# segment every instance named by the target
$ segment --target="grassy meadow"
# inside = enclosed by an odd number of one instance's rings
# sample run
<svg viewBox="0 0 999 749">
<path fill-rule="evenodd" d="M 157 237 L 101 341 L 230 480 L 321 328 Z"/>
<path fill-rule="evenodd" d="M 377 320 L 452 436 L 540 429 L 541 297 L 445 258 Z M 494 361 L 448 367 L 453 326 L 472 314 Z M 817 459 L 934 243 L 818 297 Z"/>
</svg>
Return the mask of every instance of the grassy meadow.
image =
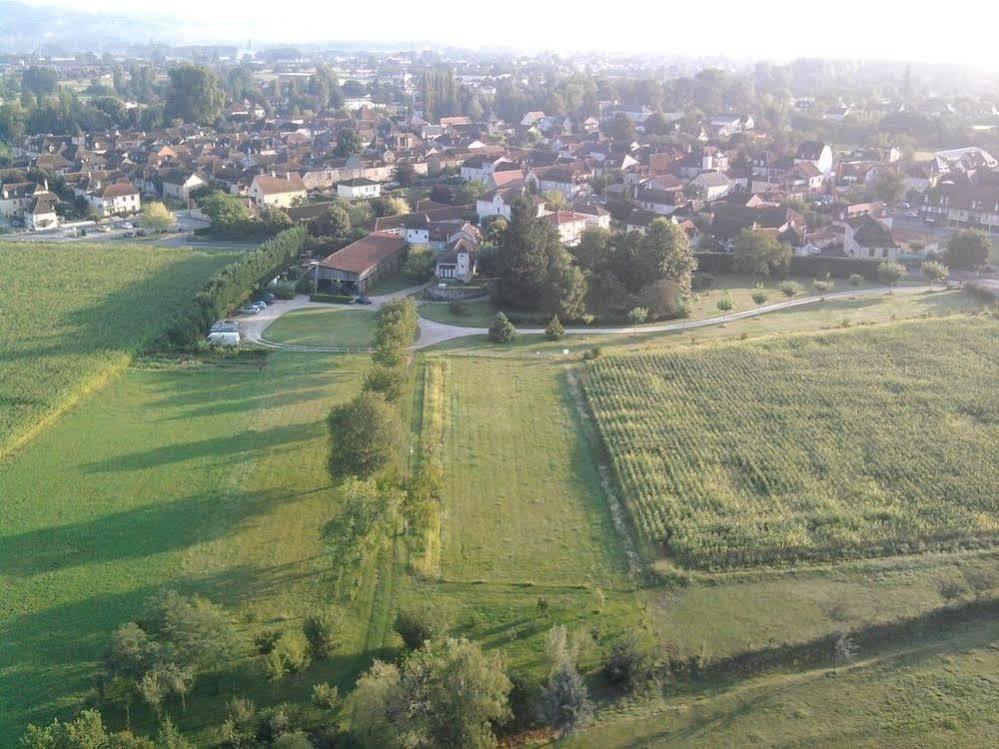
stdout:
<svg viewBox="0 0 999 749">
<path fill-rule="evenodd" d="M 999 449 L 999 401 L 992 386 L 999 371 L 994 354 L 999 327 L 990 320 L 913 322 L 886 330 L 851 331 L 716 348 L 709 352 L 605 358 L 590 367 L 583 377 L 584 388 L 636 526 L 650 539 L 666 544 L 671 555 L 686 567 L 720 567 L 917 551 L 922 549 L 993 543 L 999 531 L 994 488 L 999 478 L 999 463 L 980 458 Z"/>
<path fill-rule="evenodd" d="M 54 416 L 126 366 L 132 354 L 163 330 L 171 314 L 190 299 L 207 277 L 236 258 L 235 251 L 171 249 L 139 244 L 0 243 L 0 458 L 46 424 Z"/>
<path fill-rule="evenodd" d="M 141 358 L 125 366 L 168 300 L 183 301 L 181 281 L 230 255 L 142 247 L 149 265 L 129 283 L 89 275 L 76 312 L 55 306 L 56 339 L 47 342 L 30 316 L 18 317 L 20 350 L 69 348 L 68 372 L 123 357 L 102 387 L 0 462 L 0 746 L 13 746 L 27 723 L 68 717 L 94 695 L 92 676 L 112 630 L 141 613 L 146 598 L 166 586 L 204 595 L 229 609 L 240 634 L 241 652 L 220 676 L 200 679 L 186 711 L 171 703 L 170 714 L 196 746 L 216 746 L 227 699 L 236 693 L 264 706 L 308 701 L 312 684 L 329 681 L 346 693 L 374 657 L 397 657 L 400 643 L 391 623 L 398 607 L 429 603 L 446 617 L 449 631 L 502 653 L 507 669 L 545 676 L 544 643 L 551 626 L 565 623 L 580 647 L 580 665 L 600 706 L 596 726 L 564 746 L 639 747 L 747 744 L 916 746 L 923 736 L 956 746 L 983 746 L 995 732 L 996 622 L 977 622 L 861 655 L 838 676 L 794 669 L 739 681 L 668 686 L 662 694 L 614 703 L 598 673 L 601 659 L 623 632 L 691 656 L 720 657 L 924 614 L 948 603 L 940 583 L 992 575 L 994 596 L 999 557 L 991 548 L 734 569 L 699 555 L 685 571 L 658 555 L 661 533 L 638 534 L 643 512 L 660 519 L 674 484 L 616 481 L 614 469 L 637 460 L 650 477 L 693 466 L 713 484 L 678 483 L 694 502 L 683 539 L 735 538 L 739 552 L 754 553 L 795 530 L 815 547 L 830 539 L 868 551 L 893 527 L 952 531 L 955 545 L 995 530 L 994 469 L 980 458 L 997 441 L 994 399 L 996 324 L 977 315 L 982 305 L 957 292 L 846 299 L 679 334 L 575 335 L 555 343 L 527 335 L 504 347 L 470 336 L 415 354 L 412 381 L 401 410 L 410 428 L 411 466 L 434 448 L 443 472 L 441 500 L 423 555 L 414 554 L 401 534 L 387 534 L 356 571 L 343 644 L 332 658 L 273 684 L 266 681 L 252 638 L 266 630 L 298 630 L 306 614 L 331 600 L 336 550 L 325 533 L 343 502 L 327 471 L 329 408 L 356 395 L 370 363 L 367 355 L 263 350 L 224 358 Z M 367 346 L 374 328 L 371 310 L 324 308 L 291 312 L 266 330 L 268 340 L 317 346 Z M 140 732 L 152 731 L 153 715 L 136 701 L 131 719 Z M 789 471 L 788 486 L 758 482 L 767 470 Z M 768 522 L 770 536 L 730 535 Z M 121 728 L 124 714 L 104 704 L 107 722 Z M 603 346 L 603 357 L 583 363 L 583 352 Z M 11 382 L 2 359 L 0 393 Z"/>
<path fill-rule="evenodd" d="M 599 715 L 597 726 L 560 745 L 568 749 L 595 747 L 606 749 L 664 749 L 668 747 L 770 746 L 795 747 L 914 749 L 933 746 L 980 747 L 995 745 L 997 734 L 995 717 L 999 708 L 999 650 L 994 646 L 999 633 L 996 621 L 978 620 L 940 633 L 891 645 L 873 652 L 859 652 L 854 663 L 832 675 L 829 668 L 774 674 L 720 687 L 713 685 L 647 703 L 606 710 Z"/>
<path fill-rule="evenodd" d="M 366 358 L 282 352 L 271 355 L 262 368 L 255 359 L 246 364 L 137 366 L 50 427 L 22 451 L 0 464 L 0 485 L 5 488 L 0 510 L 0 746 L 12 746 L 28 721 L 47 722 L 55 715 L 65 715 L 90 694 L 98 657 L 113 629 L 139 614 L 147 597 L 164 586 L 203 594 L 233 610 L 247 648 L 228 676 L 235 690 L 263 703 L 305 695 L 312 683 L 290 678 L 278 691 L 266 683 L 249 649 L 253 634 L 264 628 L 298 627 L 305 612 L 328 595 L 323 581 L 329 552 L 321 531 L 334 513 L 337 499 L 326 470 L 327 436 L 323 420 L 332 404 L 358 391 Z M 362 584 L 343 657 L 317 667 L 309 676 L 315 680 L 350 678 L 366 661 L 356 660 L 369 638 L 369 611 L 376 596 L 376 582 Z M 226 695 L 217 696 L 206 686 L 180 721 L 205 744 L 204 726 L 216 723 Z"/>
<path fill-rule="evenodd" d="M 269 326 L 263 334 L 266 340 L 284 344 L 330 347 L 365 348 L 372 344 L 375 328 L 375 312 L 367 309 L 347 306 L 299 309 L 285 314 Z"/>
</svg>

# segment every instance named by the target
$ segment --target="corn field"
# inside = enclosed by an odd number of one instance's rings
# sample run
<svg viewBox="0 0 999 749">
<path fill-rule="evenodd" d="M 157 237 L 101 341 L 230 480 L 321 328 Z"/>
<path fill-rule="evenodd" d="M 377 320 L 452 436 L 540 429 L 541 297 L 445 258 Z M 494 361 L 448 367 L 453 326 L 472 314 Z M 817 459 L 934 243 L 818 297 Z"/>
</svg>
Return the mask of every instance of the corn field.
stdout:
<svg viewBox="0 0 999 749">
<path fill-rule="evenodd" d="M 176 311 L 188 304 L 207 277 L 239 256 L 230 250 L 207 252 L 113 243 L 98 245 L 82 244 L 0 243 L 0 458 L 29 438 L 68 407 L 127 367 L 133 354 L 167 327 Z"/>
<path fill-rule="evenodd" d="M 588 365 L 581 382 L 636 528 L 688 567 L 719 568 L 991 545 L 999 536 L 999 324 L 982 318 L 905 323 L 885 328 L 726 346 L 686 353 L 612 357 Z"/>
</svg>

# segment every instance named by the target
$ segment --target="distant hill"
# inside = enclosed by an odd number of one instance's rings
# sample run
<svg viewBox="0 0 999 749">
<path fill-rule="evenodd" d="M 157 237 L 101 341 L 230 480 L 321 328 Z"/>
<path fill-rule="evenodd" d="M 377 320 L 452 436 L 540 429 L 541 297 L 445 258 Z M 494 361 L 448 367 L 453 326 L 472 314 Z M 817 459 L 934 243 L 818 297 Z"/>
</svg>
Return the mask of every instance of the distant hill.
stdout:
<svg viewBox="0 0 999 749">
<path fill-rule="evenodd" d="M 146 44 L 152 41 L 170 43 L 178 41 L 182 35 L 181 25 L 167 18 L 152 16 L 99 14 L 62 8 L 29 5 L 8 0 L 0 0 L 0 52 L 7 53 L 39 52 L 45 54 L 73 53 L 86 51 L 97 52 L 122 49 L 134 45 Z"/>
</svg>

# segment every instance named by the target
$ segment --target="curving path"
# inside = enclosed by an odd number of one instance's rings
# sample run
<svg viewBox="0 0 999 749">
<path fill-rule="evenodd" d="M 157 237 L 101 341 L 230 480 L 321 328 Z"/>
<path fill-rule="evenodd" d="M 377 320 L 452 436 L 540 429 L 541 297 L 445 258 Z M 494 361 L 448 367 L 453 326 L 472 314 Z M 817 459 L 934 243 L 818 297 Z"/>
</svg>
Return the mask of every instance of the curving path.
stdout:
<svg viewBox="0 0 999 749">
<path fill-rule="evenodd" d="M 887 287 L 870 288 L 834 292 L 818 296 L 795 298 L 725 315 L 702 319 L 624 327 L 566 327 L 566 335 L 594 334 L 619 335 L 682 331 L 712 326 L 813 304 L 832 299 L 883 295 L 887 293 Z M 299 351 L 334 352 L 345 350 L 340 348 L 282 344 L 267 340 L 264 335 L 267 328 L 281 316 L 293 310 L 308 307 L 343 306 L 311 302 L 307 296 L 299 296 L 292 300 L 277 301 L 259 315 L 238 317 L 243 339 L 270 348 Z M 420 317 L 420 336 L 414 348 L 420 349 L 458 338 L 488 333 L 488 327 L 467 327 L 437 322 Z M 420 290 L 423 286 L 415 286 L 395 293 L 372 297 L 373 304 L 369 306 L 358 306 L 357 309 L 377 309 L 387 302 L 408 296 Z M 897 287 L 894 294 L 909 294 L 926 292 L 935 288 L 927 285 Z M 519 332 L 525 334 L 542 334 L 544 328 L 518 328 Z"/>
</svg>

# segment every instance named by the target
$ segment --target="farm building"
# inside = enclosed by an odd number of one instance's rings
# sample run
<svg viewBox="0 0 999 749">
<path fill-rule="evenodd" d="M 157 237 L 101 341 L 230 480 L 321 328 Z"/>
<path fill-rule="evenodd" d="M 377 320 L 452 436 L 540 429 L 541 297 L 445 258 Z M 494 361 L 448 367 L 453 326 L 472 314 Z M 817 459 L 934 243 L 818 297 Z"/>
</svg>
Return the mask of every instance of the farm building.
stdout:
<svg viewBox="0 0 999 749">
<path fill-rule="evenodd" d="M 357 293 L 365 293 L 376 280 L 399 270 L 407 243 L 405 238 L 383 232 L 375 232 L 331 254 L 315 265 L 315 281 L 318 289 L 328 289 L 333 283 L 340 283 Z"/>
</svg>

